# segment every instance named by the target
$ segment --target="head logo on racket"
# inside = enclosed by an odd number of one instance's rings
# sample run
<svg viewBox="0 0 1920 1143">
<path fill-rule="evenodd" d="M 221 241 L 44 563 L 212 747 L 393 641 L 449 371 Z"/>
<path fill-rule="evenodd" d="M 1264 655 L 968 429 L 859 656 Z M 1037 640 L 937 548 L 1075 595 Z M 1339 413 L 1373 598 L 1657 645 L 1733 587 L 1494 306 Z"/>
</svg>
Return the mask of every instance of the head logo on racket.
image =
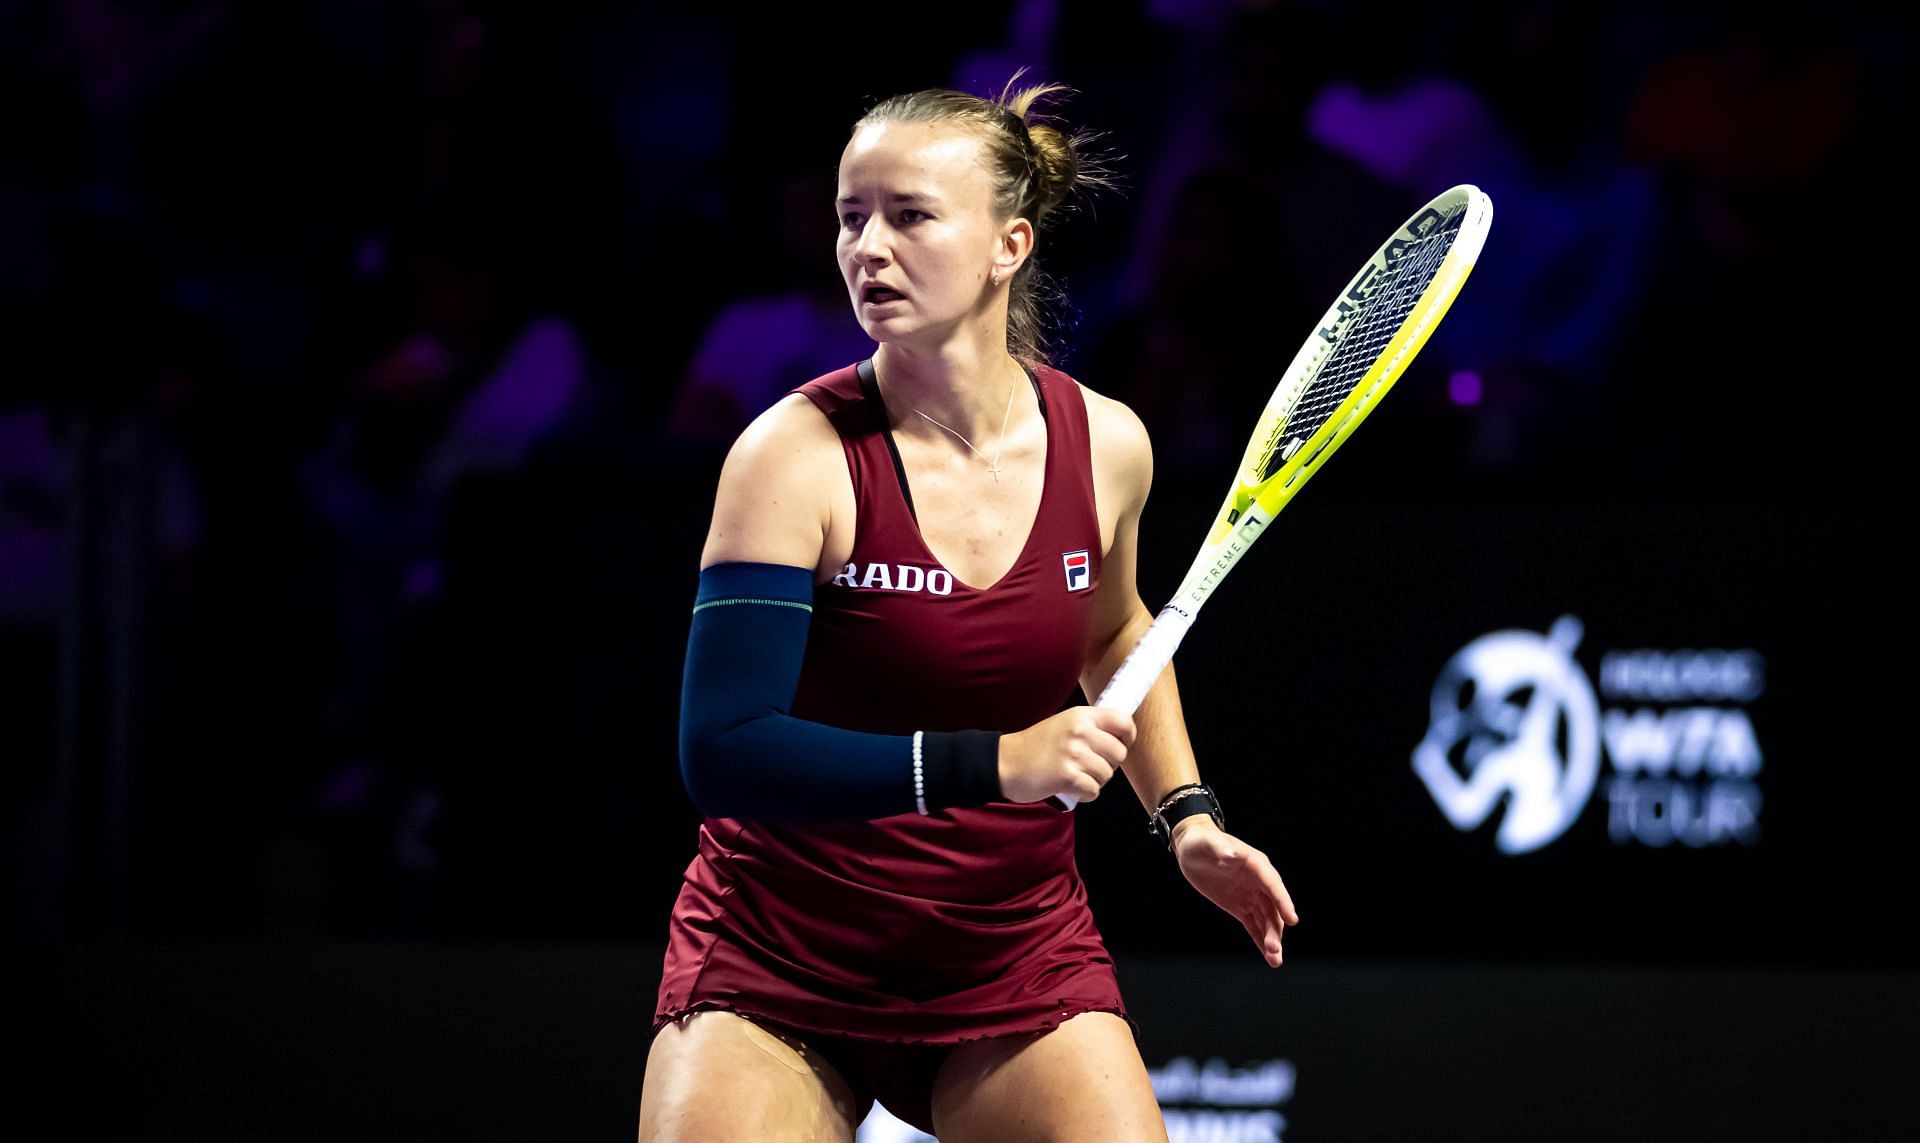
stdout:
<svg viewBox="0 0 1920 1143">
<path fill-rule="evenodd" d="M 1064 553 L 1062 557 L 1067 590 L 1071 592 L 1084 590 L 1090 585 L 1090 561 L 1089 550 L 1083 549 L 1074 552 Z"/>
</svg>

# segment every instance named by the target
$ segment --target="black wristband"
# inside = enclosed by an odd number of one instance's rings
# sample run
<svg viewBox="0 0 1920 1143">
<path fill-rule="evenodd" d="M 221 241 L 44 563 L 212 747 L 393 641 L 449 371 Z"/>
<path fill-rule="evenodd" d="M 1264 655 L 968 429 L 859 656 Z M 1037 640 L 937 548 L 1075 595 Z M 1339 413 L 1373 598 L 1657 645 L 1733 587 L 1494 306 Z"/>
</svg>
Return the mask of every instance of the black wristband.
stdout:
<svg viewBox="0 0 1920 1143">
<path fill-rule="evenodd" d="M 926 812 L 947 808 L 980 806 L 1002 798 L 998 769 L 998 732 L 966 730 L 953 732 L 923 732 L 921 736 L 921 756 Z"/>
<path fill-rule="evenodd" d="M 1176 788 L 1163 798 L 1149 820 L 1148 826 L 1150 834 L 1161 839 L 1171 851 L 1173 844 L 1173 828 L 1181 821 L 1188 817 L 1203 813 L 1210 815 L 1218 827 L 1224 829 L 1224 815 L 1217 798 L 1209 785 L 1195 783 Z"/>
</svg>

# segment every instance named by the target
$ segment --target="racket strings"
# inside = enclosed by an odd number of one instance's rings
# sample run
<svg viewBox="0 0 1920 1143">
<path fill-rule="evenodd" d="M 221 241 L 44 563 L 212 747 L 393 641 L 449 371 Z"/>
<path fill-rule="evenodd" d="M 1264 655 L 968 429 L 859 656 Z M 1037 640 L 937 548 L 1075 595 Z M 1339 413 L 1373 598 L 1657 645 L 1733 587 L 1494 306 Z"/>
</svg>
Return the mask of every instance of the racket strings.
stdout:
<svg viewBox="0 0 1920 1143">
<path fill-rule="evenodd" d="M 1373 289 L 1348 320 L 1346 330 L 1324 358 L 1288 413 L 1284 428 L 1268 458 L 1265 475 L 1271 475 L 1334 416 L 1377 361 L 1431 285 L 1461 230 L 1455 221 L 1460 211 L 1454 210 L 1445 223 L 1425 236 L 1408 242 L 1394 268 L 1378 277 Z"/>
</svg>

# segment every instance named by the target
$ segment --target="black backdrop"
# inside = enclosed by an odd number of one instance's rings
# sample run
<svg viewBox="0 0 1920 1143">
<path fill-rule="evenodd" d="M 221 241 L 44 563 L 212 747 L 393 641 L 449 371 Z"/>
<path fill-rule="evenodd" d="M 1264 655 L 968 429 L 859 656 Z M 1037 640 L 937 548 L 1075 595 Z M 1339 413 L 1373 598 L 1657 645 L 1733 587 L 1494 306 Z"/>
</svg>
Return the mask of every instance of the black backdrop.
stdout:
<svg viewBox="0 0 1920 1143">
<path fill-rule="evenodd" d="M 1292 936 L 1300 956 L 1767 965 L 1913 965 L 1920 933 L 1886 876 L 1903 865 L 1901 776 L 1887 755 L 1909 733 L 1889 650 L 1913 638 L 1913 609 L 1895 592 L 1864 600 L 1858 585 L 1893 567 L 1898 502 L 1807 497 L 1546 503 L 1541 499 L 1390 498 L 1328 470 L 1221 588 L 1175 658 L 1195 745 L 1238 830 L 1271 852 L 1311 920 Z M 686 562 L 662 554 L 697 546 L 711 490 L 691 479 L 680 495 L 647 489 L 649 530 L 632 529 L 633 490 L 522 483 L 474 490 L 450 580 L 442 699 L 450 715 L 429 734 L 455 736 L 448 752 L 445 921 L 457 931 L 535 936 L 559 931 L 656 939 L 697 823 L 675 770 L 673 667 L 682 651 L 693 577 Z M 1738 706 L 1760 751 L 1758 835 L 1704 845 L 1619 843 L 1610 835 L 1605 780 L 1563 836 L 1532 853 L 1499 854 L 1491 839 L 1499 814 L 1469 833 L 1450 826 L 1413 771 L 1411 753 L 1428 729 L 1428 693 L 1447 658 L 1478 635 L 1512 628 L 1543 633 L 1564 614 L 1585 627 L 1575 658 L 1592 679 L 1606 650 L 1752 650 L 1765 662 L 1762 693 Z M 1103 929 L 1121 952 L 1250 954 L 1236 928 L 1181 885 L 1124 784 L 1081 810 L 1082 861 Z M 1157 487 L 1143 527 L 1142 590 L 1158 603 L 1178 582 L 1220 489 L 1200 480 Z M 1340 458 L 1355 469 L 1377 458 L 1386 443 L 1358 441 Z M 1665 708 L 1616 698 L 1609 706 Z"/>
<path fill-rule="evenodd" d="M 1153 1064 L 1296 1067 L 1294 1092 L 1270 1104 L 1289 1139 L 1886 1138 L 1903 1122 L 1920 946 L 1911 880 L 1912 485 L 1899 410 L 1900 184 L 1885 164 L 1910 131 L 1912 20 L 1865 5 L 1292 4 L 974 5 L 929 35 L 917 12 L 839 4 L 756 14 L 656 4 L 76 4 L 0 4 L 0 324 L 16 354 L 0 372 L 0 587 L 0 656 L 6 989 L 20 1110 L 87 1136 L 213 1139 L 593 1138 L 630 1132 L 665 919 L 698 826 L 673 762 L 679 664 L 717 456 L 661 429 L 688 357 L 723 300 L 791 287 L 803 271 L 779 255 L 776 182 L 829 156 L 867 99 L 952 75 L 985 85 L 1025 58 L 1085 89 L 1076 107 L 1124 153 L 1136 187 L 1050 247 L 1087 320 L 1066 365 L 1116 392 L 1145 330 L 1203 296 L 1220 418 L 1238 425 L 1306 320 L 1413 190 L 1382 185 L 1308 139 L 1306 100 L 1350 81 L 1384 96 L 1437 74 L 1485 114 L 1472 167 L 1498 204 L 1485 262 L 1416 368 L 1212 601 L 1177 659 L 1195 744 L 1237 830 L 1273 854 L 1305 914 L 1279 973 L 1261 971 L 1243 933 L 1184 887 L 1123 787 L 1078 811 L 1082 866 Z M 1757 835 L 1706 846 L 1617 843 L 1608 826 L 1615 758 L 1566 832 L 1532 853 L 1498 853 L 1491 820 L 1457 831 L 1412 770 L 1436 677 L 1456 652 L 1494 631 L 1545 632 L 1564 615 L 1580 621 L 1579 671 L 1627 649 L 1752 651 L 1766 688 L 1729 708 L 1759 746 Z M 310 483 L 372 368 L 416 334 L 414 240 L 461 296 L 492 273 L 512 282 L 501 322 L 558 314 L 590 349 L 592 398 L 539 462 L 463 482 L 448 501 L 434 592 L 389 625 L 386 516 L 325 515 Z M 1199 130 L 1267 178 L 1178 233 L 1204 288 L 1140 292 L 1157 182 Z M 1225 478 L 1151 411 L 1161 468 L 1143 526 L 1141 585 L 1151 607 L 1176 586 Z M 191 473 L 191 512 L 174 511 L 166 461 Z M 1448 399 L 1457 371 L 1487 384 L 1480 405 Z M 1173 385 L 1203 391 L 1200 364 L 1184 358 Z M 1051 42 L 1013 17 L 1056 17 Z"/>
</svg>

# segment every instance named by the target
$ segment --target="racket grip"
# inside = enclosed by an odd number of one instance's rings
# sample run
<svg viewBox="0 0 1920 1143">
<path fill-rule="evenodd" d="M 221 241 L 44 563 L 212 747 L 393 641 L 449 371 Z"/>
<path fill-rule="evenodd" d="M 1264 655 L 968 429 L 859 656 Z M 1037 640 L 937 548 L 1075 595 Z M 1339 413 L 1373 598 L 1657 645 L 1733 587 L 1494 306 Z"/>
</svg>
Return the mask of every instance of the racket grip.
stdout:
<svg viewBox="0 0 1920 1143">
<path fill-rule="evenodd" d="M 1093 705 L 1122 711 L 1130 715 L 1135 712 L 1172 657 L 1193 622 L 1193 615 L 1171 605 L 1164 607 L 1103 689 Z M 1070 811 L 1078 801 L 1070 795 L 1056 795 L 1055 800 Z"/>
</svg>

